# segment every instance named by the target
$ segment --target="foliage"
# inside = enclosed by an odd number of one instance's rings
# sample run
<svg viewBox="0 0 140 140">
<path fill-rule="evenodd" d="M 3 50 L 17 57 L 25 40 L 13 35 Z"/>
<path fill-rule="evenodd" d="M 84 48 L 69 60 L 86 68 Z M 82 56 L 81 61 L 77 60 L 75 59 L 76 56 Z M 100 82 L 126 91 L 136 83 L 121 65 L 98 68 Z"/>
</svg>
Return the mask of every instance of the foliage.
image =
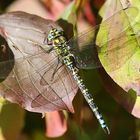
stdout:
<svg viewBox="0 0 140 140">
<path fill-rule="evenodd" d="M 97 139 L 101 140 L 110 139 L 116 140 L 133 139 L 139 139 L 139 120 L 133 117 L 133 115 L 139 118 L 139 58 L 139 25 L 137 21 L 139 20 L 139 12 L 134 8 L 130 9 L 122 10 L 124 5 L 121 5 L 119 0 L 112 1 L 107 1 L 102 8 L 100 13 L 104 14 L 104 18 L 110 17 L 114 12 L 119 11 L 119 15 L 118 12 L 114 16 L 110 18 L 109 22 L 103 22 L 100 29 L 98 33 L 96 42 L 99 47 L 98 49 L 99 58 L 103 66 L 103 68 L 96 69 L 92 70 L 86 70 L 82 73 L 87 85 L 94 94 L 95 101 L 98 105 L 109 126 L 111 133 L 109 136 L 105 135 L 84 100 L 79 93 L 75 97 L 73 102 L 75 110 L 75 114 L 64 113 L 62 119 L 64 122 L 64 126 L 62 123 L 63 130 L 66 130 L 66 119 L 68 124 L 68 131 L 62 136 L 55 139 L 61 140 L 65 139 L 69 140 L 73 139 L 82 140 L 86 139 L 89 140 Z M 1 103 L 1 115 L 1 120 L 8 116 L 11 117 L 14 124 L 10 124 L 11 120 L 6 123 L 1 123 L 1 137 L 4 137 L 4 135 L 9 136 L 16 140 L 16 137 L 20 135 L 20 139 L 33 139 L 31 140 L 41 139 L 39 140 L 52 139 L 46 137 L 43 131 L 44 127 L 43 122 L 38 114 L 26 112 L 26 116 L 24 128 L 23 127 L 24 110 L 19 109 L 17 106 L 13 109 L 11 104 L 6 103 L 7 108 L 6 114 L 3 113 L 2 110 L 5 109 L 5 101 L 2 100 Z M 81 31 L 83 27 L 88 28 L 86 25 L 94 22 L 99 20 L 97 12 L 99 7 L 98 8 L 93 5 L 97 1 L 88 1 L 76 0 L 78 1 L 68 2 L 64 1 L 65 5 L 65 10 L 58 22 L 62 26 L 63 26 L 69 39 L 73 33 L 77 36 L 77 21 Z M 56 8 L 53 9 L 53 5 L 55 8 L 57 2 L 57 7 L 62 6 L 59 2 L 52 1 L 49 4 L 50 14 L 53 18 L 57 16 L 53 15 Z M 138 0 L 135 0 L 130 4 L 138 9 L 140 4 Z M 15 126 L 16 129 L 7 127 L 3 126 L 4 124 L 7 126 Z M 47 1 L 41 1 L 47 6 L 48 8 Z M 92 14 L 91 19 L 85 16 Z M 14 109 L 16 117 L 12 117 Z M 7 132 L 9 131 L 9 133 L 4 134 L 5 127 Z M 110 27 L 106 26 L 106 23 L 110 23 Z M 107 42 L 108 38 L 112 41 Z M 52 124 L 47 123 L 46 126 L 47 126 Z M 50 120 L 46 117 L 47 122 Z M 19 119 L 15 118 L 19 115 Z M 11 132 L 12 129 L 16 132 Z M 85 25 L 83 26 L 81 24 L 81 23 Z M 71 33 L 72 28 L 73 32 Z M 23 128 L 23 131 L 20 129 Z M 46 132 L 48 134 L 47 129 Z M 113 97 L 115 100 L 114 102 Z M 64 133 L 65 131 L 61 132 Z"/>
</svg>

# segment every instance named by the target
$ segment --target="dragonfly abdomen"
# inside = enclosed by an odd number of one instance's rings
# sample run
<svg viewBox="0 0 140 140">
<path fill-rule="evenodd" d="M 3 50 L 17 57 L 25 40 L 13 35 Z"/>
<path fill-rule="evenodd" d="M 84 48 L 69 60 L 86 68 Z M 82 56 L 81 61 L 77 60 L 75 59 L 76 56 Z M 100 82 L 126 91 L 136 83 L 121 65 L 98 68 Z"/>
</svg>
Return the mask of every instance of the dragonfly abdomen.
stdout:
<svg viewBox="0 0 140 140">
<path fill-rule="evenodd" d="M 98 108 L 94 102 L 94 100 L 91 94 L 90 94 L 88 89 L 85 85 L 83 80 L 79 74 L 79 69 L 73 65 L 73 62 L 66 62 L 66 59 L 65 61 L 65 65 L 67 65 L 68 69 L 69 68 L 72 73 L 73 77 L 77 83 L 78 86 L 81 91 L 81 92 L 83 95 L 85 99 L 89 105 L 91 109 L 94 113 L 101 126 L 107 134 L 110 134 L 110 132 L 104 120 L 102 115 L 99 113 Z M 70 63 L 69 65 L 66 64 Z M 68 61 L 70 60 L 69 58 Z"/>
<path fill-rule="evenodd" d="M 63 63 L 67 66 L 72 73 L 74 79 L 77 83 L 77 84 L 81 91 L 85 99 L 89 105 L 91 109 L 94 113 L 101 126 L 107 134 L 110 134 L 110 132 L 101 114 L 99 113 L 98 108 L 94 102 L 92 95 L 90 94 L 88 89 L 85 85 L 83 80 L 79 74 L 79 69 L 76 67 L 75 62 L 75 56 L 71 53 L 69 49 L 71 47 L 67 45 L 65 37 L 63 35 L 63 31 L 58 30 L 54 28 L 54 29 L 51 30 L 48 36 L 48 40 L 51 41 L 52 41 L 53 46 L 55 50 L 58 55 L 58 57 L 62 58 Z"/>
</svg>

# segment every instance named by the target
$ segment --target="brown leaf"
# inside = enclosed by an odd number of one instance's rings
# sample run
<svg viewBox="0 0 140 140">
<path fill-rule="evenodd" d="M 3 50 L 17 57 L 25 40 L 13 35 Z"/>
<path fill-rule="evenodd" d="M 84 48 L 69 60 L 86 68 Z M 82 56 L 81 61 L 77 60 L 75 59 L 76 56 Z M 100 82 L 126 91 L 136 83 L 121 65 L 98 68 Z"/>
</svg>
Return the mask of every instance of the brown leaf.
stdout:
<svg viewBox="0 0 140 140">
<path fill-rule="evenodd" d="M 8 66 L 9 64 L 13 63 L 13 68 L 6 79 L 0 84 L 0 94 L 8 100 L 20 104 L 24 108 L 30 111 L 43 113 L 48 111 L 61 110 L 65 109 L 73 112 L 72 101 L 77 91 L 77 86 L 71 76 L 69 72 L 63 64 L 59 63 L 58 57 L 54 51 L 47 52 L 52 49 L 52 46 L 49 46 L 47 40 L 47 35 L 51 28 L 58 28 L 62 30 L 56 23 L 50 20 L 46 20 L 40 17 L 22 12 L 12 12 L 0 16 L 0 34 L 7 40 L 8 44 L 14 55 L 14 57 L 7 61 L 3 61 L 0 65 L 4 64 Z M 1 77 L 2 79 L 6 77 Z"/>
</svg>

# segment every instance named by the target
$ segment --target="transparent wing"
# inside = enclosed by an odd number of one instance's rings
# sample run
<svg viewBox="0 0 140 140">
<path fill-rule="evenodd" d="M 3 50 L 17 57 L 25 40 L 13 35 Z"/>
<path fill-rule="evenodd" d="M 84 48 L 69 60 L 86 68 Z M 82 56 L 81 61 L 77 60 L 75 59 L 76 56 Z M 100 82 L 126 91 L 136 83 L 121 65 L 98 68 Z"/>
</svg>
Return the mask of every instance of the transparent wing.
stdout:
<svg viewBox="0 0 140 140">
<path fill-rule="evenodd" d="M 0 61 L 0 78 L 2 82 L 0 84 L 0 94 L 8 100 L 12 102 L 18 103 L 23 107 L 30 111 L 39 112 L 43 113 L 49 111 L 65 109 L 72 111 L 72 100 L 75 95 L 77 91 L 77 86 L 71 76 L 71 75 L 64 65 L 58 62 L 58 57 L 51 49 L 53 47 L 48 45 L 47 37 L 50 29 L 55 28 L 62 30 L 54 21 L 44 19 L 35 15 L 30 14 L 23 12 L 13 12 L 5 14 L 0 16 L 0 32 L 5 38 L 9 45 L 10 49 L 10 53 L 6 53 L 4 54 L 0 55 L 1 60 Z M 49 54 L 47 51 L 51 51 Z M 8 55 L 7 57 L 4 55 Z M 7 49 L 8 47 L 4 48 Z"/>
<path fill-rule="evenodd" d="M 0 68 L 4 68 L 2 74 L 2 70 L 1 72 L 0 78 L 4 81 L 0 84 L 0 94 L 10 101 L 18 103 L 28 110 L 36 112 L 45 112 L 49 111 L 66 109 L 71 111 L 72 109 L 72 100 L 74 97 L 77 90 L 77 86 L 75 82 L 72 78 L 71 75 L 64 65 L 60 63 L 58 63 L 58 58 L 56 54 L 52 51 L 49 54 L 43 51 L 35 55 L 32 55 L 28 56 L 24 55 L 16 60 L 14 57 L 9 59 L 11 60 L 4 61 L 0 63 Z M 9 71 L 5 71 L 9 65 L 9 64 L 12 65 Z M 56 66 L 59 67 L 54 75 L 55 76 L 52 76 L 56 68 Z"/>
<path fill-rule="evenodd" d="M 71 48 L 71 52 L 75 55 L 75 59 L 77 64 L 77 67 L 84 69 L 88 69 L 101 67 L 102 66 L 98 59 L 97 52 L 98 52 L 102 53 L 107 54 L 108 52 L 113 54 L 116 50 L 119 50 L 128 46 L 129 44 L 129 39 L 132 44 L 134 38 L 136 37 L 132 36 L 134 33 L 132 29 L 132 25 L 130 25 L 130 21 L 129 21 L 132 17 L 132 13 L 136 16 L 138 15 L 138 11 L 136 8 L 130 7 L 128 9 L 124 9 L 119 11 L 112 16 L 106 20 L 102 22 L 103 23 L 94 27 L 91 27 L 87 30 L 78 36 L 73 38 L 68 41 L 68 44 Z M 102 35 L 100 35 L 100 40 L 98 44 L 96 41 L 96 37 L 98 37 L 98 33 L 99 29 L 101 31 Z M 101 52 L 101 49 L 99 49 L 108 45 L 109 43 L 108 50 L 104 51 Z M 131 21 L 135 21 L 134 19 Z M 130 55 L 132 55 L 131 52 Z M 136 22 L 132 23 L 133 24 Z"/>
</svg>

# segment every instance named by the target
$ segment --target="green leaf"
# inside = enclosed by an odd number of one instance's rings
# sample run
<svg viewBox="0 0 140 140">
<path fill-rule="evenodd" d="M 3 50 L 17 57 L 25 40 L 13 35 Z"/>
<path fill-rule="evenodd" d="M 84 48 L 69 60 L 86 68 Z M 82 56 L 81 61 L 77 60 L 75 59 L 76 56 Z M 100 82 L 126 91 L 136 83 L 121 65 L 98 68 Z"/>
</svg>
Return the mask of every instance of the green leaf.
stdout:
<svg viewBox="0 0 140 140">
<path fill-rule="evenodd" d="M 124 91 L 120 90 L 119 86 L 116 91 L 115 88 L 111 82 L 110 85 L 106 85 L 106 87 L 110 90 L 111 94 L 115 99 L 118 102 L 129 112 L 133 114 L 135 116 L 140 118 L 140 114 L 138 110 L 140 109 L 140 96 L 139 98 L 140 92 L 140 59 L 140 45 L 139 38 L 140 32 L 139 34 L 140 26 L 139 22 L 140 20 L 139 11 L 136 7 L 140 7 L 140 2 L 138 1 L 135 3 L 130 3 L 129 6 L 134 8 L 126 8 L 124 11 L 122 10 L 118 12 L 114 15 L 112 20 L 110 20 L 110 25 L 106 26 L 105 30 L 104 31 L 101 25 L 101 27 L 97 37 L 97 43 L 100 47 L 99 52 L 99 58 L 103 66 L 107 73 Z M 108 17 L 113 9 L 114 5 L 115 5 L 115 9 L 124 9 L 123 5 L 119 0 L 117 5 L 114 4 L 117 1 L 114 1 L 114 3 L 111 1 L 110 5 L 112 8 L 111 10 L 106 10 L 105 13 L 104 18 Z M 106 41 L 107 39 L 111 41 L 107 42 Z M 120 95 L 124 93 L 126 95 Z M 106 6 L 107 4 L 104 5 Z M 99 45 L 102 44 L 104 45 Z"/>
<path fill-rule="evenodd" d="M 81 5 L 83 1 L 84 0 L 78 0 L 76 1 L 72 1 L 65 9 L 63 13 L 58 20 L 58 23 L 62 26 L 65 31 L 66 34 L 68 38 L 70 38 L 74 35 L 75 36 L 77 36 L 77 16 L 81 7 Z"/>
<path fill-rule="evenodd" d="M 23 128 L 24 124 L 24 117 L 25 113 L 23 109 L 21 109 L 18 105 L 14 104 L 8 103 L 2 98 L 0 98 L 0 139 L 3 140 L 16 140 L 20 136 L 22 128 Z"/>
</svg>

